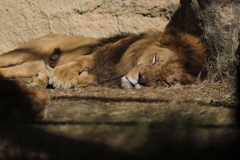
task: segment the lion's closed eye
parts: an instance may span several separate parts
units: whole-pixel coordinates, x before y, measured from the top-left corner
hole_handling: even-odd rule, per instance
[[[153,57],[152,63],[153,65],[157,63],[159,60],[158,55],[155,53]]]

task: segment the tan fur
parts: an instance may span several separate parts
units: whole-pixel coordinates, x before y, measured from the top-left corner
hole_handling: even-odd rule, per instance
[[[46,88],[48,84],[50,71],[52,70],[52,68],[48,66],[47,66],[43,68],[41,68],[41,69],[36,75],[32,77],[32,83],[28,84],[28,87],[35,89],[44,88]]]
[[[44,60],[46,64],[47,63],[49,56],[53,53],[53,49],[61,47],[62,52],[63,51],[69,51],[79,46],[81,46],[98,42],[98,40],[93,38],[87,38],[80,36],[72,36],[53,34],[48,34],[48,35],[35,39],[21,45],[12,51],[9,52],[4,54],[0,55],[0,74],[2,74],[5,78],[26,77],[30,77],[34,75],[38,72],[35,71],[35,74],[32,74],[32,72],[26,72],[23,74],[19,75],[15,73],[16,67],[21,67],[24,63],[29,62],[41,60]],[[83,54],[77,52],[74,56],[74,54],[70,54],[66,57],[68,61],[72,59],[81,55]],[[37,68],[39,72],[39,70],[46,65],[43,66],[39,68]],[[31,67],[31,69],[35,69],[37,66],[35,67]],[[25,65],[25,69],[29,68]],[[10,66],[16,66],[15,68]],[[23,69],[19,69],[18,72],[21,70]]]
[[[30,77],[35,75],[41,68],[45,67],[44,61],[42,60],[36,60],[38,61],[34,61],[26,62],[21,64],[8,67],[4,68],[0,68],[0,75],[4,75],[5,78],[9,78],[22,77]]]
[[[50,101],[48,93],[44,93],[39,91],[28,89],[25,84],[16,81],[4,80],[2,76],[0,76],[0,104],[1,102],[0,109],[0,122],[29,122],[42,119],[46,116],[47,109],[46,104]]]
[[[190,83],[196,80],[198,74],[202,72],[200,78],[204,79],[205,48],[199,39],[188,34],[182,33],[176,30],[168,30],[162,31],[154,30],[150,30],[146,33],[138,35],[133,34],[116,36],[108,39],[99,39],[87,38],[79,36],[67,36],[51,34],[29,42],[10,52],[0,56],[0,66],[4,66],[15,65],[29,61],[38,60],[43,60],[46,65],[50,65],[53,69],[42,70],[35,68],[41,72],[33,78],[33,86],[45,87],[48,83],[53,85],[56,88],[65,89],[73,87],[77,85],[81,86],[94,83],[103,84],[117,84],[121,79],[121,86],[124,88],[140,88],[142,84],[139,84],[141,75],[147,77],[146,85],[151,86],[156,86],[161,85],[166,86],[179,83],[184,84]],[[0,68],[0,72],[6,77],[12,77],[6,73],[11,73],[11,67]],[[1,60],[9,61],[12,56],[18,64],[7,64]],[[19,48],[23,50],[28,50],[28,52],[19,52]],[[15,58],[17,54],[21,58]],[[9,70],[4,72],[1,70]],[[17,75],[16,73],[11,75]]]

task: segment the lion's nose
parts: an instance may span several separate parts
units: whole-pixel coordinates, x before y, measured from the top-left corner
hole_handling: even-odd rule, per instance
[[[139,74],[138,83],[139,84],[143,86],[145,86],[146,85],[148,80],[147,81],[147,76],[143,74]]]

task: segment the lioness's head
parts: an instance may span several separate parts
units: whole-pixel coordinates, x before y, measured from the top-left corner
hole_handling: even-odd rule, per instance
[[[175,30],[167,30],[163,32],[154,30],[152,30],[141,39],[132,44],[123,56],[120,62],[117,66],[117,72],[121,74],[123,72],[127,73],[121,79],[121,88],[139,88],[144,85],[151,86],[167,86],[175,84],[185,84],[190,83],[195,81],[199,75],[200,79],[204,79],[204,67],[206,54],[204,45],[200,41],[200,39],[184,33],[181,33]]]

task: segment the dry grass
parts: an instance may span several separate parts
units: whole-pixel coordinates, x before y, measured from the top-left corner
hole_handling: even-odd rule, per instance
[[[236,66],[239,65],[239,61],[237,57],[233,57],[232,59],[227,60],[222,57],[209,57],[209,58],[206,65],[208,73],[206,79],[203,83],[207,87],[209,88],[209,92],[214,92],[218,91],[219,94],[214,94],[214,99],[223,101],[229,99],[236,91],[237,86],[236,77],[237,73]]]

